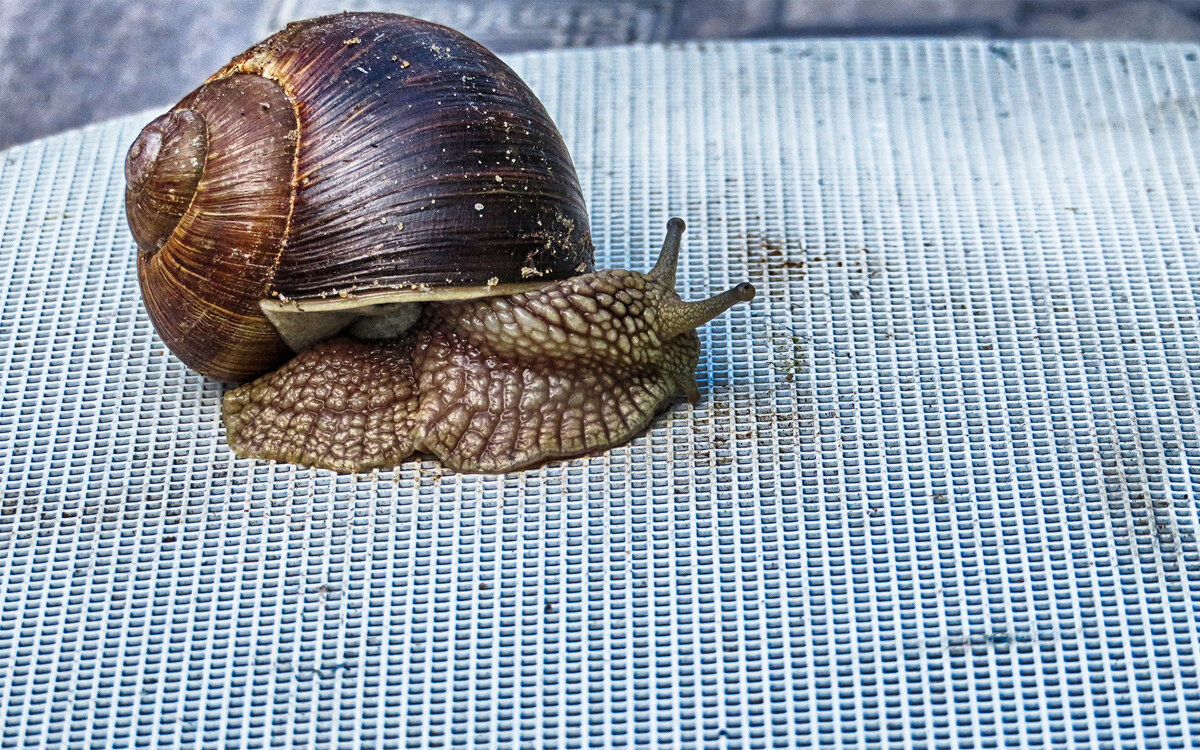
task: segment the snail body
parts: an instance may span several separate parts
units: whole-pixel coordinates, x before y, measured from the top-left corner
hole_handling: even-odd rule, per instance
[[[672,220],[661,260],[652,272],[595,271],[585,204],[567,149],[544,108],[515,73],[477,43],[445,27],[389,13],[349,13],[296,23],[237,57],[141,133],[126,158],[127,216],[138,247],[138,270],[146,308],[162,339],[187,365],[220,381],[249,383],[227,393],[222,411],[230,444],[238,454],[354,472],[396,465],[412,453],[431,453],[456,470],[500,472],[628,442],[681,390],[696,399],[697,326],[754,292],[747,284],[702,303],[684,303],[673,290],[682,221]]]

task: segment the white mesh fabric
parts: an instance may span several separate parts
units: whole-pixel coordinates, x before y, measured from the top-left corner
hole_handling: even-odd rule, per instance
[[[352,477],[235,459],[225,446],[218,416],[221,387],[187,371],[158,341],[142,308],[122,205],[124,152],[149,115],[98,125],[0,154],[0,748],[359,746],[450,747],[960,747],[1196,745],[1200,731],[1197,511],[1200,249],[1200,48],[1190,45],[847,41],[710,44],[530,54],[511,60],[551,110],[570,144],[589,203],[600,266],[650,266],[670,215],[688,220],[679,286],[692,298],[750,279],[760,295],[702,330],[701,404],[679,405],[627,448],[504,477],[454,476],[428,462]]]

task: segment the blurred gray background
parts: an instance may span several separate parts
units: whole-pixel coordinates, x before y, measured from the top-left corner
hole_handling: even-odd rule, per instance
[[[501,53],[533,49],[695,39],[867,35],[951,35],[995,38],[1044,37],[1091,39],[1200,40],[1200,0],[249,0],[215,3],[208,0],[0,0],[0,148],[80,125],[148,108],[173,104],[229,58],[291,20],[344,10],[380,9],[415,15],[453,26]]]

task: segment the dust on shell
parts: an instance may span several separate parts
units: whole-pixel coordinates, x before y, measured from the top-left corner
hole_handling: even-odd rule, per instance
[[[217,75],[255,72],[279,82],[298,105],[301,145],[296,166],[296,193],[289,237],[272,284],[272,297],[294,299],[360,295],[374,291],[434,288],[499,286],[568,277],[592,268],[593,251],[583,197],[566,145],[541,103],[513,71],[483,47],[455,31],[424,21],[386,14],[354,13],[297,23],[236,59]]]

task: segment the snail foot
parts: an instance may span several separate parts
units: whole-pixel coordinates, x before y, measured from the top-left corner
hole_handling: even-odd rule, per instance
[[[449,328],[432,327],[394,342],[369,342],[339,337],[300,354],[277,371],[226,393],[222,412],[229,444],[239,457],[275,460],[341,472],[358,472],[397,466],[414,453],[433,454],[449,469],[466,473],[502,473],[531,467],[546,461],[597,452],[626,443],[641,432],[681,389],[691,398],[699,398],[693,374],[700,345],[693,332],[667,342],[655,367],[623,368],[548,360],[529,360],[487,351]]]
[[[389,345],[337,337],[317,345],[293,358],[278,370],[226,393],[222,409],[228,443],[237,455],[246,458],[262,458],[346,472],[394,467],[413,452],[412,429],[416,400],[410,350],[405,342]]]

